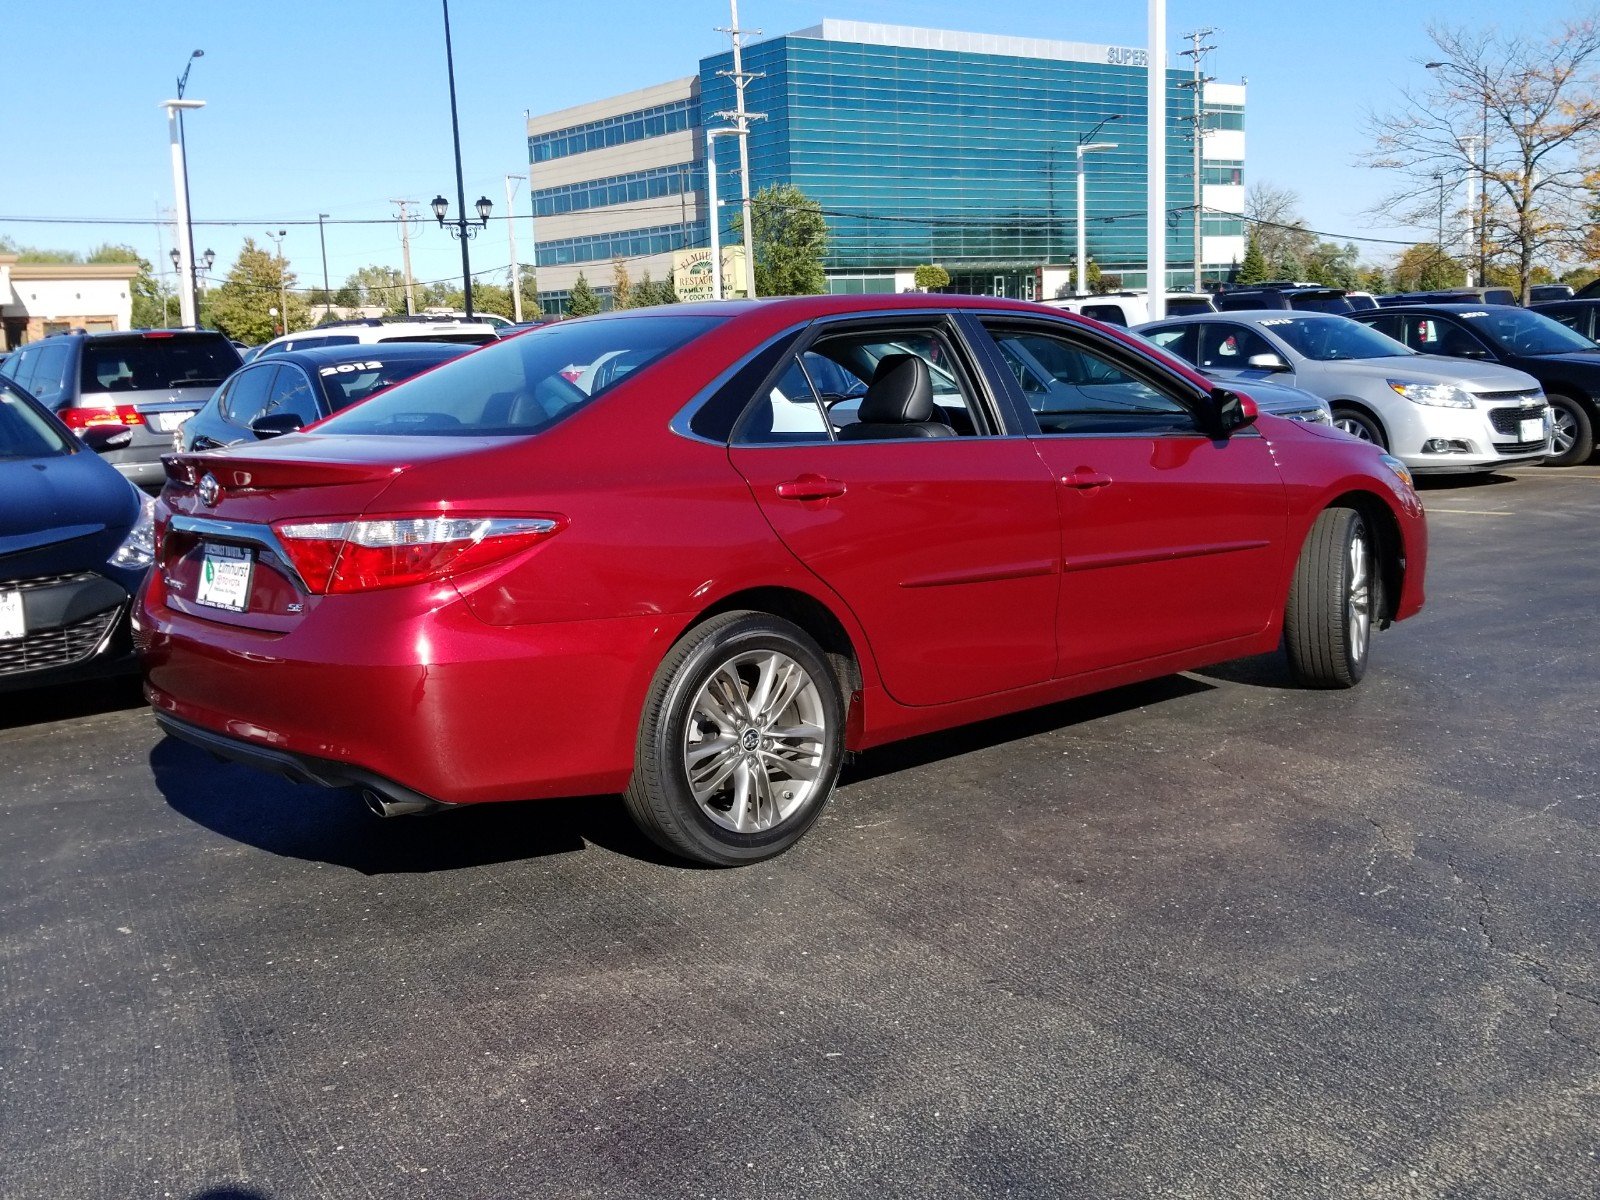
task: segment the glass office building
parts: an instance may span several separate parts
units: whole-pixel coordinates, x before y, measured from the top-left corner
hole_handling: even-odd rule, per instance
[[[1128,287],[1146,287],[1146,61],[1143,49],[834,21],[819,26],[746,46],[747,110],[764,116],[752,124],[749,145],[752,191],[775,181],[792,183],[821,205],[830,230],[826,272],[835,291],[904,291],[917,264],[938,264],[950,273],[955,290],[1043,299],[1064,292],[1077,249],[1077,144],[1105,121],[1093,139],[1115,146],[1085,156],[1089,258]],[[734,107],[731,52],[705,59],[672,99],[581,123],[579,109],[529,122],[541,290],[558,310],[577,267],[603,289],[615,258],[656,264],[655,278],[669,271],[672,251],[706,245],[704,129],[731,124],[723,115]],[[1221,278],[1243,254],[1244,86],[1208,83],[1203,88],[1202,261],[1207,278]],[[1187,288],[1193,280],[1194,240],[1193,92],[1188,72],[1167,71],[1168,286]],[[719,139],[716,161],[724,240],[740,241],[738,158],[733,139]],[[676,135],[675,162],[638,163],[640,145]],[[571,181],[554,179],[549,167],[588,159]],[[594,228],[565,228],[579,203]]]

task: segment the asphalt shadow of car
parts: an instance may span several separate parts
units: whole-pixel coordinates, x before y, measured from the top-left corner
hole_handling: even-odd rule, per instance
[[[173,810],[211,831],[277,855],[344,867],[370,875],[446,871],[581,851],[591,844],[633,858],[681,866],[637,831],[616,794],[514,803],[474,804],[428,815],[380,819],[370,812],[353,789],[324,789],[217,759],[188,743],[167,737],[150,750],[149,761],[158,789]]]
[[[1491,472],[1450,475],[1420,475],[1415,477],[1415,485],[1418,492],[1446,491],[1466,491],[1494,487],[1517,482],[1516,476]]]
[[[71,720],[141,707],[145,705],[139,679],[132,675],[22,690],[0,694],[0,730]]]

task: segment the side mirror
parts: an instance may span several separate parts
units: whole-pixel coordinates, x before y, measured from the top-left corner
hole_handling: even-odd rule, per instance
[[[256,418],[250,425],[251,430],[259,438],[265,439],[279,436],[297,431],[305,424],[299,415],[291,413],[272,413]]]
[[[1254,401],[1245,395],[1222,388],[1214,388],[1210,394],[1216,434],[1224,438],[1255,423],[1260,413]]]
[[[88,426],[78,431],[78,437],[83,444],[96,453],[102,453],[123,448],[132,442],[132,430],[125,425],[115,424],[100,424]]]
[[[1280,372],[1288,371],[1291,369],[1288,363],[1276,353],[1263,353],[1250,356],[1247,360],[1247,366],[1252,369]]]

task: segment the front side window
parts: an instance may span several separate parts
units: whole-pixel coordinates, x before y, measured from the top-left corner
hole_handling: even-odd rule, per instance
[[[1192,433],[1199,429],[1189,408],[1174,396],[1133,373],[1104,352],[1077,339],[1035,327],[985,323],[1003,360],[1016,379],[1042,434],[1137,434]]]
[[[1405,343],[1417,352],[1453,357],[1486,358],[1487,351],[1480,341],[1455,322],[1434,317],[1417,317],[1406,320]]]
[[[235,376],[219,403],[224,417],[235,424],[247,427],[257,418],[264,414],[278,368],[276,364],[249,367]]]
[[[1199,325],[1199,349],[1198,366],[1203,370],[1249,370],[1249,360],[1254,356],[1269,355],[1276,359],[1282,358],[1259,333],[1245,326],[1218,322],[1209,322]]]
[[[314,433],[395,435],[424,433],[460,436],[524,436],[542,430],[686,347],[720,323],[720,316],[629,316],[560,323],[495,343],[376,394],[323,422]]]

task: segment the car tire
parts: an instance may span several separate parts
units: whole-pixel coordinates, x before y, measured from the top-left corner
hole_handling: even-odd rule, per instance
[[[1555,453],[1543,461],[1545,466],[1562,467],[1580,465],[1588,461],[1594,450],[1594,437],[1593,422],[1586,407],[1576,399],[1559,393],[1547,395],[1555,425]]]
[[[1381,424],[1371,415],[1360,409],[1348,406],[1332,405],[1332,414],[1334,426],[1349,435],[1378,446],[1387,451],[1388,443]]]
[[[634,771],[624,797],[631,816],[646,835],[674,855],[708,865],[735,866],[767,859],[791,847],[816,820],[834,786],[843,757],[845,705],[837,677],[819,646],[798,625],[764,613],[741,611],[717,615],[694,628],[675,645],[656,672],[641,716]]]
[[[1285,612],[1284,641],[1291,671],[1300,685],[1312,688],[1349,688],[1360,681],[1366,670],[1381,587],[1373,538],[1364,518],[1354,509],[1341,507],[1324,510],[1316,519],[1301,550],[1292,581]]]

